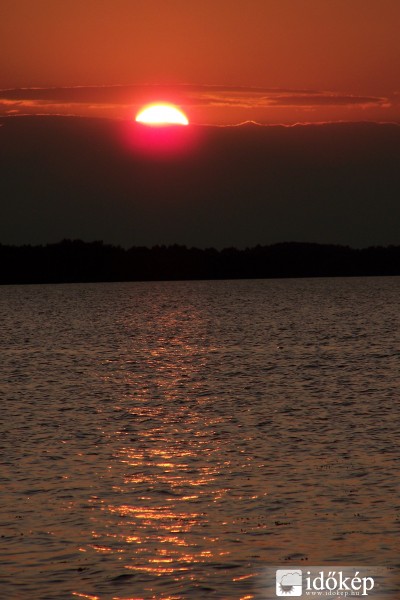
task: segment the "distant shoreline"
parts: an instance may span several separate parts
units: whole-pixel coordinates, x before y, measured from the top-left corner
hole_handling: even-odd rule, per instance
[[[19,284],[62,283],[183,280],[251,279],[326,277],[400,276],[400,246],[377,246],[360,249],[337,245],[295,242],[288,242],[243,249],[227,248],[222,250],[191,248],[179,245],[123,248],[98,241],[90,242],[67,239],[55,244],[14,246],[0,244],[0,285]]]

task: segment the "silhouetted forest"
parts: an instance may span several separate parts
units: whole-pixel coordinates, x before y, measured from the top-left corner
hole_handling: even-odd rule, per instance
[[[29,245],[19,246],[0,245],[0,284],[82,282],[173,280],[308,277],[400,275],[400,246],[374,247],[355,249],[345,246],[308,243],[282,243],[266,246],[260,245],[242,250],[227,248],[222,250],[190,248],[180,245],[145,247],[134,247],[126,249],[96,241],[88,243],[80,240],[64,240],[59,243],[34,246]]]

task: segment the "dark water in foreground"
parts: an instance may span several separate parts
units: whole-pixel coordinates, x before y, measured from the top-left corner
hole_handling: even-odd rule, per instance
[[[262,598],[260,573],[270,565],[373,565],[400,566],[400,492],[399,317],[400,278],[144,283],[0,287],[1,349],[1,412],[0,599],[74,599],[241,599]],[[393,587],[391,599],[400,597]]]

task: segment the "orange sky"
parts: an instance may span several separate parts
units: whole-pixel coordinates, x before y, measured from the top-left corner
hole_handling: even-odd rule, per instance
[[[328,120],[400,120],[399,100],[400,46],[400,0],[130,0],[2,0],[0,35],[2,50],[0,57],[0,88],[53,88],[51,92],[0,93],[0,114],[16,114],[30,112],[53,112],[128,117],[143,102],[157,99],[161,89],[147,86],[162,85],[163,100],[177,100],[187,111],[192,121],[203,123],[233,123],[249,119],[265,123]],[[77,86],[93,86],[80,98],[70,99],[74,92],[55,88],[73,88]],[[103,86],[132,86],[110,89],[105,100]]]

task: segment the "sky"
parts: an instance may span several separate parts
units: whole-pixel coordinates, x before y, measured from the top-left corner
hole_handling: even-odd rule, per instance
[[[372,121],[400,121],[400,45],[399,40],[400,4],[398,0],[217,0],[82,0],[2,0],[0,24],[0,115],[47,113],[131,118],[144,103],[159,99],[174,101],[184,108],[192,122],[202,124],[235,124],[248,120],[264,123],[282,123],[367,120]]]
[[[249,246],[289,241],[338,243],[354,246],[400,244],[400,35],[400,0],[84,0],[2,0],[0,22],[0,243],[53,243],[67,237],[125,245],[182,244],[203,247]],[[173,102],[185,112],[191,124],[181,131],[135,125],[135,115],[145,104],[158,101]]]

